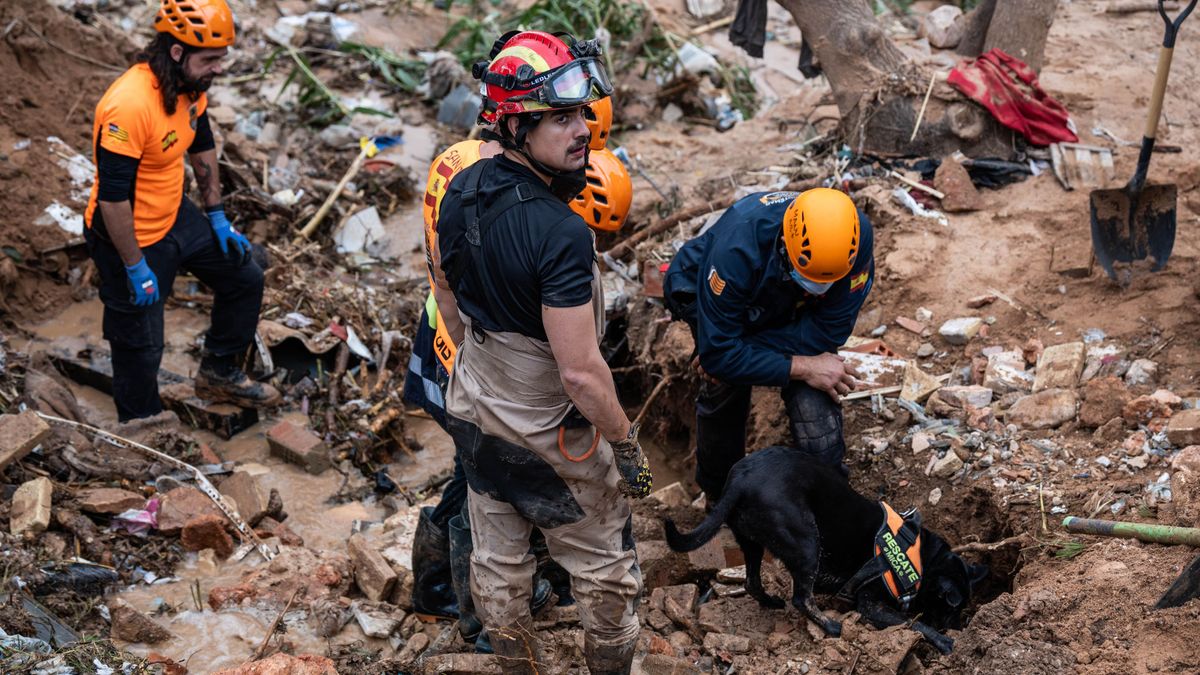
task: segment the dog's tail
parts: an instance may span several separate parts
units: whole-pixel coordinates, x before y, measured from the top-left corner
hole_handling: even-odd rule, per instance
[[[663,520],[667,544],[673,550],[679,552],[689,552],[697,549],[705,544],[716,535],[727,518],[738,500],[738,495],[735,490],[727,490],[712,510],[696,529],[687,533],[680,532],[670,517]]]

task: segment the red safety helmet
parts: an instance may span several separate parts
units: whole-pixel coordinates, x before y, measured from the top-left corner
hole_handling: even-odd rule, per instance
[[[568,34],[555,35],[539,31],[511,31],[496,41],[489,60],[476,63],[472,70],[474,76],[483,82],[484,105],[480,117],[487,123],[493,123],[501,116],[580,106],[612,95],[612,85],[600,56],[600,49],[596,41],[576,41]]]
[[[591,151],[586,169],[586,186],[569,204],[573,211],[580,215],[589,226],[600,231],[617,231],[623,226],[630,210],[632,199],[632,181],[623,163],[609,149]]]
[[[154,22],[155,31],[168,33],[180,41],[193,47],[204,48],[219,48],[232,46],[235,38],[235,23],[233,14],[225,0],[162,0]]]

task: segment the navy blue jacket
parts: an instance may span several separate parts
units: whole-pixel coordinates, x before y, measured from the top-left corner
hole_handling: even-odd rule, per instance
[[[872,285],[874,273],[872,226],[864,213],[859,210],[861,246],[852,271],[819,297],[806,293],[790,278],[790,264],[782,252],[781,226],[786,209],[797,192],[765,192],[750,195],[733,204],[707,232],[687,243],[676,255],[664,279],[664,292],[674,318],[684,320],[693,328],[702,367],[710,376],[734,384],[782,386],[789,382],[791,355],[811,356],[834,351],[848,339]]]

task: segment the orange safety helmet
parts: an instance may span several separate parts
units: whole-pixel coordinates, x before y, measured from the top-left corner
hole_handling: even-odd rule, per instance
[[[199,48],[219,48],[232,46],[235,38],[235,24],[233,14],[225,0],[162,0],[153,25],[156,31],[170,34],[185,44]]]
[[[591,135],[590,137],[589,146],[592,151],[604,150],[609,137],[613,116],[613,109],[611,96],[596,101],[589,105],[586,117],[587,125]]]
[[[629,213],[632,200],[632,181],[623,163],[610,151],[605,149],[591,151],[585,172],[586,176],[586,187],[569,203],[572,210],[579,214],[590,227],[602,231],[617,231],[622,227]]]
[[[578,41],[566,34],[555,35],[540,31],[510,31],[498,39],[494,45],[488,61],[477,62],[472,69],[473,76],[483,82],[484,105],[480,117],[487,123],[494,123],[500,116],[581,106],[612,94],[612,85],[600,56],[600,48],[595,41]]]
[[[788,259],[797,275],[817,284],[833,283],[846,276],[854,266],[860,245],[860,225],[857,210],[852,200],[843,192],[828,188],[815,188],[797,195],[787,209],[783,219],[782,234]]]

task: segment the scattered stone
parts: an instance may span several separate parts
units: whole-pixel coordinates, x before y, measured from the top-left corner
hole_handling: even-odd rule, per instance
[[[926,329],[926,325],[919,321],[902,316],[895,319],[895,323],[906,330],[917,335],[923,334]]]
[[[974,309],[978,309],[993,303],[998,299],[997,296],[990,294],[986,294],[973,297],[967,301],[967,307]]]
[[[933,319],[933,312],[927,308],[923,307],[919,307],[914,313],[914,318],[924,324],[926,324]]]
[[[32,537],[46,531],[50,524],[53,486],[50,479],[40,477],[26,482],[19,486],[13,495],[9,513],[10,531],[13,535],[20,537],[28,535]]]
[[[396,660],[400,663],[407,663],[411,662],[415,659],[429,647],[430,639],[424,632],[419,632],[412,635],[398,655]]]
[[[109,607],[111,622],[111,636],[127,642],[136,643],[155,644],[170,639],[173,634],[133,607],[123,600],[117,598]]]
[[[1172,460],[1171,465],[1172,470],[1177,471],[1188,471],[1200,475],[1200,445],[1190,445],[1180,450]]]
[[[1046,348],[1037,360],[1036,374],[1033,386],[1034,393],[1053,388],[1075,388],[1083,369],[1086,355],[1085,347],[1082,342],[1071,342]]]
[[[989,356],[984,374],[983,385],[998,394],[1002,395],[1015,392],[1027,392],[1031,390],[1033,383],[1033,377],[1026,371],[1023,354],[1017,351],[1004,351]]]
[[[641,664],[641,672],[645,675],[701,675],[702,671],[688,660],[663,654],[647,654]]]
[[[329,453],[324,442],[309,429],[286,420],[279,423],[268,432],[267,437],[271,453],[291,463],[301,466],[310,474],[319,474],[331,467]]]
[[[1150,454],[1144,454],[1134,457],[1126,457],[1122,459],[1122,463],[1126,464],[1134,469],[1144,469],[1148,466],[1150,458]]]
[[[398,576],[384,557],[372,547],[361,534],[355,534],[348,540],[348,549],[352,562],[355,581],[359,588],[370,600],[379,601],[387,598]]]
[[[1076,414],[1077,398],[1074,391],[1061,389],[1050,389],[1023,397],[1011,406],[1005,414],[1005,422],[1029,429],[1055,428],[1075,418]]]
[[[1159,389],[1154,392],[1151,397],[1169,406],[1173,409],[1177,410],[1182,407],[1183,403],[1182,398],[1170,391],[1165,389]]]
[[[935,353],[935,348],[931,343],[925,342],[918,347],[916,354],[919,358],[927,358],[931,356]]]
[[[502,675],[499,657],[489,654],[467,653],[456,653],[433,656],[425,660],[423,672],[429,675]]]
[[[636,548],[638,559],[642,572],[643,580],[647,588],[677,584],[685,581],[691,572],[688,558],[686,554],[672,551],[665,541],[659,540],[636,541]]]
[[[1123,442],[1122,447],[1126,455],[1131,457],[1138,456],[1145,454],[1147,445],[1147,437],[1145,432],[1141,431],[1137,431],[1132,434]]]
[[[722,598],[729,597],[739,597],[746,594],[745,586],[738,586],[714,582],[711,586],[712,590],[717,596]]]
[[[352,612],[360,627],[367,636],[377,638],[387,638],[399,627],[405,617],[405,612],[387,603],[379,602],[355,602],[352,607]]]
[[[899,397],[905,400],[921,403],[942,386],[937,378],[925,372],[914,362],[909,362],[905,370],[901,391]]]
[[[940,487],[934,487],[930,492],[928,496],[928,501],[930,505],[935,506],[941,501],[943,495],[942,491]]]
[[[675,482],[665,487],[650,494],[650,498],[654,499],[669,507],[682,507],[690,504],[691,499],[686,490],[680,482]]]
[[[745,636],[716,633],[709,633],[704,636],[704,649],[715,655],[722,652],[736,654],[743,654],[749,652],[751,644],[749,637]]]
[[[673,623],[669,617],[661,610],[657,609],[651,609],[647,614],[647,623],[656,631],[660,632],[665,632],[673,627]]]
[[[191,520],[182,528],[180,542],[184,549],[190,551],[198,551],[206,549],[213,549],[219,558],[225,558],[232,554],[234,547],[232,538],[225,529],[226,517],[211,514],[197,517]]]
[[[117,488],[82,488],[76,494],[76,499],[84,512],[115,515],[131,509],[141,509],[147,501],[145,497],[137,493]]]
[[[211,499],[194,487],[183,486],[171,490],[162,497],[158,514],[158,528],[163,534],[172,535],[179,534],[185,525],[199,516],[214,515],[224,519],[224,515]]]
[[[946,479],[950,478],[959,472],[965,466],[963,461],[954,451],[947,451],[944,456],[935,461],[929,473],[934,476],[939,478]]]
[[[970,428],[982,431],[990,429],[995,419],[994,411],[989,405],[981,408],[977,408],[969,404],[965,406],[966,418],[966,423]]]
[[[969,405],[979,408],[986,407],[992,402],[993,390],[987,387],[975,385],[960,386],[944,386],[938,391],[938,395],[942,401],[952,406],[962,408]]]
[[[1194,409],[1180,411],[1172,416],[1167,429],[1168,439],[1172,446],[1178,447],[1200,444],[1200,410]]]
[[[719,582],[731,584],[744,584],[746,580],[746,569],[745,564],[733,567],[727,568],[719,571],[717,576]]]
[[[1125,429],[1125,424],[1122,417],[1116,416],[1096,429],[1092,436],[1094,440],[1101,443],[1112,443],[1118,440],[1124,435]]]
[[[662,588],[664,595],[664,609],[667,601],[673,601],[679,608],[683,612],[689,616],[694,615],[699,599],[699,592],[698,587],[694,584],[681,584]]]
[[[218,671],[212,675],[338,675],[334,662],[327,657],[309,654],[293,655],[280,652],[268,658],[231,668]]]
[[[1083,402],[1080,407],[1079,414],[1080,424],[1086,428],[1095,428],[1103,426],[1111,420],[1121,417],[1125,406],[1133,398],[1123,381],[1115,377],[1109,376],[1089,380],[1083,388]]]
[[[1133,399],[1124,406],[1121,414],[1124,420],[1130,425],[1147,424],[1156,418],[1171,418],[1173,411],[1170,406],[1148,395],[1144,395]]]
[[[945,195],[941,201],[942,210],[949,212],[966,212],[980,210],[983,206],[983,201],[980,194],[974,185],[967,170],[956,160],[951,157],[945,157],[936,171],[934,179],[934,187]],[[953,6],[946,5],[942,8]]]
[[[1126,384],[1133,386],[1147,386],[1152,385],[1156,381],[1158,368],[1156,363],[1147,359],[1137,359],[1131,363],[1124,377]]]
[[[976,317],[962,317],[946,321],[939,329],[939,334],[949,343],[955,345],[964,345],[977,334],[983,325],[983,321]]]
[[[10,414],[0,415],[0,473],[13,463],[22,459],[47,438],[51,432],[49,425],[32,410],[27,410],[19,414]]]
[[[218,488],[221,494],[233,502],[239,515],[252,527],[257,526],[269,510],[269,495],[259,484],[255,477],[244,471],[236,471],[219,484]]]
[[[1022,347],[1022,351],[1023,357],[1027,366],[1033,366],[1038,363],[1041,356],[1045,349],[1045,347],[1041,340],[1034,338],[1029,338]],[[1074,386],[1073,382],[1070,386]]]
[[[918,454],[928,449],[931,445],[932,437],[928,434],[924,432],[917,432],[912,435],[911,443],[911,447],[914,454]]]
[[[208,549],[203,549],[197,552],[196,568],[199,575],[205,577],[211,576],[216,574],[218,567],[218,558],[215,550],[210,548]]]
[[[647,650],[647,654],[657,654],[671,656],[675,656],[675,649],[667,639],[655,633],[651,633],[649,643]]]
[[[954,5],[942,5],[931,11],[922,19],[919,30],[919,35],[927,38],[931,46],[940,49],[951,49],[957,46],[963,37],[965,29],[965,23],[962,19],[963,15],[962,9]],[[943,161],[943,165],[949,162],[958,163],[948,157]]]

